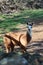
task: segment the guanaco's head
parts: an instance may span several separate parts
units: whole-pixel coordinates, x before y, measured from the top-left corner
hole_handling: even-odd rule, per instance
[[[27,25],[28,31],[27,31],[30,35],[31,37],[32,35],[32,29],[33,23],[27,23]]]

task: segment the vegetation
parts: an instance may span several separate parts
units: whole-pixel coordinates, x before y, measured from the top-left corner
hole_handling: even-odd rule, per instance
[[[11,29],[15,29],[17,25],[22,24],[28,22],[30,21],[28,20],[33,21],[31,20],[35,21],[33,20],[43,19],[43,9],[38,9],[40,10],[25,10],[19,13],[17,12],[18,13],[13,13],[9,15],[10,14],[0,14],[0,33],[3,33],[8,32],[13,30]]]
[[[13,12],[13,13],[17,11],[20,11],[26,9],[43,9],[43,0],[0,0],[0,13],[7,13],[8,14]]]
[[[19,30],[20,29],[20,26],[19,25],[21,25],[21,24],[26,25],[27,22],[34,22],[35,24],[43,23],[43,0],[0,0],[0,54],[1,54],[1,52],[4,53],[2,52],[4,47],[3,45],[3,34],[7,33],[7,32],[15,31],[15,30]],[[43,29],[43,25],[40,26],[39,25],[37,30],[37,25],[36,28],[34,29],[34,31],[33,31],[33,39],[32,42],[34,42],[34,39],[36,42],[33,45],[30,44],[29,48],[30,50],[29,50],[29,53],[32,53],[33,55],[29,55],[26,53],[26,55],[25,54],[23,55],[25,59],[29,62],[29,65],[31,64],[31,65],[39,65],[40,64],[40,65],[43,65],[43,57],[41,56],[43,54],[43,49],[42,48],[43,47],[42,44],[43,43],[43,30],[42,30]],[[0,58],[3,58],[3,56],[4,54],[2,54],[2,56],[0,55]],[[21,53],[19,53],[17,52],[18,54],[17,55]],[[13,55],[12,53],[11,55]],[[28,58],[26,56],[28,56]],[[19,60],[21,60],[18,58]],[[39,32],[40,32],[40,35]],[[37,34],[37,35],[34,35]],[[9,63],[9,60],[8,60]],[[34,31],[36,31],[34,32]],[[36,33],[34,34],[34,33]],[[37,40],[39,40],[37,41]],[[37,54],[37,53],[39,53]],[[30,59],[28,60],[28,59]],[[0,62],[0,63],[2,63]],[[18,27],[19,27],[19,28]],[[38,31],[37,31],[38,30]],[[39,35],[38,35],[39,34]],[[41,36],[41,37],[40,36]],[[19,49],[20,50],[20,49]],[[34,54],[33,53],[34,53]],[[5,54],[6,55],[6,54]],[[9,55],[8,55],[9,56]],[[15,56],[14,56],[15,57]],[[12,57],[13,58],[13,57]],[[7,59],[7,58],[6,58]],[[11,59],[11,58],[10,58]]]
[[[43,9],[36,10],[38,9],[32,10],[33,9],[29,10],[25,10],[23,11],[10,14],[0,14],[0,34],[3,34],[7,32],[14,31],[15,29],[18,30],[17,26],[20,24],[26,24],[26,22],[33,22],[35,20],[42,20],[43,18]],[[1,42],[2,40],[2,36],[0,40]]]

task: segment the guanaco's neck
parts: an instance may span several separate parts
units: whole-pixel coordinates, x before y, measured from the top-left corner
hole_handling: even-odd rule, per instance
[[[27,31],[27,43],[29,43],[32,37],[31,36]]]
[[[28,31],[30,30],[27,30],[27,34],[32,38],[32,30]]]

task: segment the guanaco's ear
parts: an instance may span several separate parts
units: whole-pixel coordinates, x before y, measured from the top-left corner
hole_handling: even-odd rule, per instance
[[[28,26],[28,21],[27,24]]]
[[[29,25],[33,26],[33,22],[31,23],[27,22],[27,25]]]
[[[33,27],[33,23],[32,21],[32,25]]]

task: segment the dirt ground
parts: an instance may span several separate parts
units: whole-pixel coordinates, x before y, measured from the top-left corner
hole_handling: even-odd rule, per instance
[[[39,25],[35,25],[34,23],[32,30],[32,38],[31,42],[27,45],[27,51],[30,53],[41,53],[39,54],[43,55],[43,24]],[[17,28],[20,28],[20,32],[23,32],[21,31],[26,32],[27,29],[25,25],[24,24],[22,25],[17,26]],[[17,48],[19,47],[14,47]],[[19,50],[20,50],[20,49],[19,48]]]
[[[31,52],[38,53],[39,53],[43,55],[43,24],[37,25],[34,24],[32,30],[32,39],[30,43],[29,45],[28,43],[27,50],[28,52],[33,53]],[[17,27],[21,29],[21,31],[26,31],[27,29],[25,25],[21,25]]]
[[[32,30],[32,42],[39,42],[37,41],[42,42],[43,42],[43,25],[42,24],[38,25],[35,25],[34,23]],[[20,28],[21,33],[22,31],[26,31],[27,29],[25,25],[24,24],[22,25],[17,26],[17,28]]]
[[[32,31],[32,38],[31,43],[32,41],[31,46],[33,47],[29,47],[32,49],[29,50],[36,51],[34,52],[39,53],[43,55],[43,25],[34,25]]]
[[[40,41],[38,42],[43,41],[43,25],[37,25],[33,27],[32,37],[32,41],[36,41],[37,42],[38,41]]]
[[[27,50],[29,55],[25,54],[23,56],[30,64],[28,65],[43,65],[43,25],[33,25],[32,32],[32,38],[31,42],[27,45]],[[27,29],[25,25],[21,25],[17,27],[20,28],[20,32],[23,32],[21,31],[26,32]],[[20,53],[20,48],[19,47],[15,47],[15,51],[16,50],[18,54],[20,54],[19,51]],[[5,57],[2,55],[1,55],[0,56],[1,59],[4,60],[2,58],[3,58]],[[1,53],[0,51],[0,55]],[[1,58],[1,56],[3,57]],[[12,55],[13,55],[13,54],[12,53]],[[14,55],[14,57],[15,57],[15,56]]]

